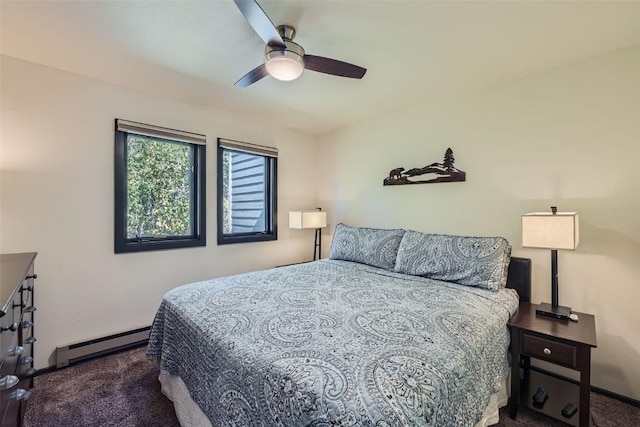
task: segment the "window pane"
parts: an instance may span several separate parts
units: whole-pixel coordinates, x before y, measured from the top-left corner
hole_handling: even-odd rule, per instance
[[[171,236],[188,236],[194,234],[192,205],[194,158],[194,148],[191,144],[176,143],[129,134],[127,138],[127,238],[157,238]]]
[[[266,158],[263,156],[224,150],[223,155],[223,232],[227,234],[259,232],[267,232],[266,199]]]

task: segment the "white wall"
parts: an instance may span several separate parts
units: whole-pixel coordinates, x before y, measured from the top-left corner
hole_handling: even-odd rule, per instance
[[[559,252],[559,303],[596,316],[598,348],[592,352],[592,385],[640,400],[640,192],[640,48],[636,46],[530,76],[525,79],[485,90],[462,99],[439,102],[430,99],[425,104],[373,119],[322,138],[319,198],[321,204],[328,206],[330,222],[379,227],[401,227],[423,231],[467,235],[502,235],[512,243],[515,255],[533,258],[533,302],[550,301],[550,251],[521,249],[520,217],[523,213],[548,209],[554,204],[562,211],[579,211],[581,221],[581,242],[576,252]],[[420,167],[442,159],[447,146],[453,149],[457,167],[467,173],[467,182],[382,187],[383,178],[395,167]]]
[[[36,251],[37,292],[36,335],[38,339],[35,353],[36,369],[54,364],[51,354],[57,346],[150,325],[163,294],[168,290],[184,283],[289,263],[311,258],[313,231],[288,230],[288,210],[313,209],[317,205],[314,189],[314,140],[308,136],[254,123],[226,112],[175,102],[78,75],[3,56],[1,65],[0,216],[0,249],[2,253]],[[114,117],[207,134],[207,247],[115,255],[113,245],[114,189]],[[276,146],[280,152],[278,167],[278,241],[220,246],[216,244],[216,137],[222,137]]]

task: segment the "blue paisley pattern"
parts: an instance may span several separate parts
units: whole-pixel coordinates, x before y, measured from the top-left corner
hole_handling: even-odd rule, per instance
[[[347,261],[323,260],[316,262],[245,274],[186,285],[167,292],[153,322],[147,353],[159,359],[161,369],[182,377],[194,400],[215,426],[372,426],[472,426],[479,420],[491,394],[497,392],[508,371],[508,334],[506,323],[517,307],[518,297],[512,289],[503,289],[497,292],[398,273]]]
[[[511,248],[506,239],[499,237],[466,237],[449,235],[427,234],[414,231],[406,231],[399,246],[395,268],[396,272],[478,287],[495,291],[505,287],[508,273],[508,267],[511,255]]]
[[[397,253],[404,231],[401,229],[381,229],[361,227],[353,227],[343,224],[337,224],[331,246],[329,259],[351,261],[373,266],[389,270],[393,270],[395,266]]]

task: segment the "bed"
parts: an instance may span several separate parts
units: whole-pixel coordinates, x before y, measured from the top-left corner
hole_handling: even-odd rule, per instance
[[[329,259],[184,285],[168,292],[163,298],[152,325],[147,354],[159,360],[163,391],[173,402],[182,426],[404,426],[484,425],[497,422],[497,406],[506,404],[505,381],[509,374],[507,321],[517,308],[519,299],[528,301],[530,289],[530,260],[510,257],[510,248],[504,239],[434,235],[402,230],[367,229],[339,225],[334,235]]]

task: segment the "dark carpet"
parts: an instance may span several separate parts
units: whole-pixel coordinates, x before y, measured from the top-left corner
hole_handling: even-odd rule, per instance
[[[161,393],[156,362],[145,355],[146,346],[95,359],[39,376],[34,379],[33,397],[27,404],[25,416],[25,427],[105,427],[112,426],[179,427],[172,403]]]
[[[26,404],[25,427],[106,427],[110,426],[127,427],[179,427],[171,402],[161,394],[156,362],[145,356],[145,346],[85,362],[36,377],[33,398]],[[625,427],[640,426],[640,409],[611,398],[591,393],[591,427]],[[505,407],[500,412],[500,421],[497,425],[503,427],[543,426],[547,427],[566,426],[562,423],[521,407],[516,421],[511,420]]]

